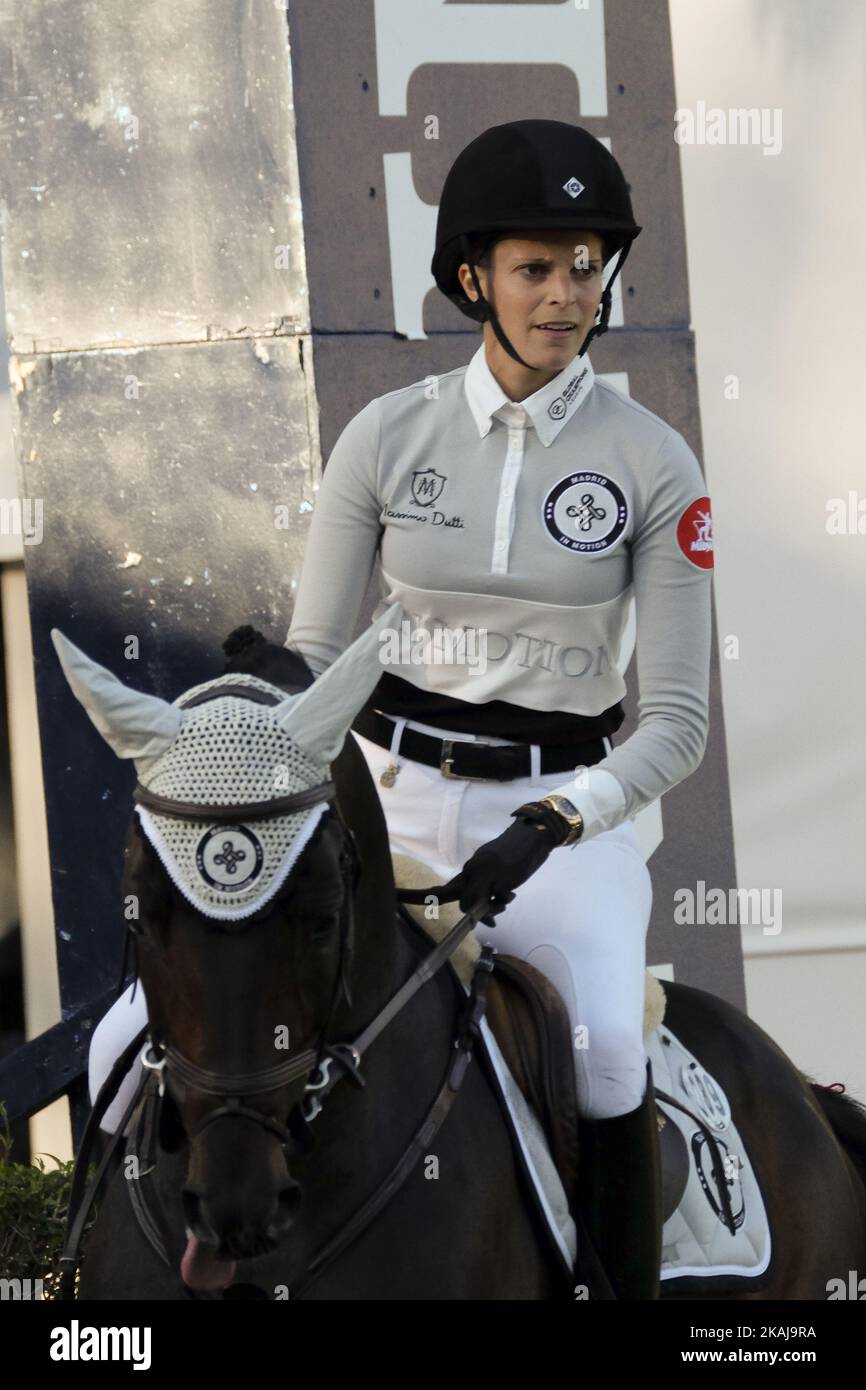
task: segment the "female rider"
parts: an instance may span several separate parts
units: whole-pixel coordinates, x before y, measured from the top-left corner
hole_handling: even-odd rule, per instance
[[[348,422],[329,457],[317,498],[286,646],[300,651],[317,675],[351,643],[376,554],[381,560],[383,596],[373,618],[398,599],[415,629],[433,639],[424,661],[404,642],[352,727],[377,783],[393,849],[420,859],[459,893],[463,911],[484,895],[493,902],[476,935],[539,968],[559,988],[574,1027],[575,1084],[584,1125],[579,1196],[604,1267],[619,1298],[658,1298],[661,1242],[660,1185],[654,1094],[642,1034],[646,935],[652,902],[651,881],[633,822],[637,812],[696,770],[707,738],[712,547],[710,509],[698,460],[679,433],[657,416],[595,377],[586,348],[608,326],[612,283],[638,233],[623,172],[604,146],[579,126],[526,119],[488,129],[462,151],[445,179],[431,271],[441,292],[483,327],[483,342],[467,365],[377,397]],[[611,740],[624,719],[620,647],[634,596],[640,700],[638,729],[617,748]],[[443,659],[446,635],[466,637]],[[605,285],[602,271],[618,258]]]

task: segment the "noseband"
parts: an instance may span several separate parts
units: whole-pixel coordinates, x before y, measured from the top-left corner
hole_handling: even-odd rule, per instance
[[[320,1105],[314,1093],[327,1085],[332,1060],[360,1083],[358,1072],[360,1059],[350,1046],[326,1042],[341,991],[347,1003],[351,1003],[348,973],[354,936],[354,897],[360,872],[360,860],[354,836],[338,808],[334,781],[328,780],[308,789],[267,800],[214,806],[162,797],[137,783],[133,794],[135,802],[161,814],[210,822],[230,822],[255,820],[307,809],[325,799],[334,812],[343,835],[339,861],[344,894],[340,911],[340,953],[328,1014],[316,1046],[269,1068],[243,1074],[227,1074],[203,1069],[172,1046],[149,1037],[141,1055],[142,1066],[157,1075],[160,1098],[165,1092],[165,1074],[174,1075],[184,1088],[225,1099],[224,1104],[211,1111],[190,1137],[190,1142],[218,1118],[248,1118],[274,1134],[286,1145],[298,1138],[298,1125],[319,1113]],[[242,1104],[242,1099],[280,1089],[306,1076],[307,1082],[293,1130],[252,1107]],[[277,705],[284,697],[239,683],[198,694],[179,706],[184,709],[227,695],[248,698],[262,704]]]

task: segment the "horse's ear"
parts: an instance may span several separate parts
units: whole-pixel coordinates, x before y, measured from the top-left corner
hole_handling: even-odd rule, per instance
[[[96,728],[118,757],[144,761],[159,756],[173,744],[180,730],[182,717],[179,709],[158,697],[138,691],[120,681],[113,673],[90,658],[58,629],[52,628],[50,634],[64,674],[73,693],[83,706]]]
[[[176,1104],[167,1089],[161,1098],[160,1107],[158,1136],[160,1146],[165,1152],[170,1154],[174,1153],[182,1146],[186,1139],[186,1135],[182,1125],[178,1109]]]
[[[394,602],[318,677],[310,688],[283,701],[274,711],[275,721],[313,761],[329,765],[340,752],[353,720],[381,678],[385,649],[382,642],[391,635],[405,613],[399,602]]]

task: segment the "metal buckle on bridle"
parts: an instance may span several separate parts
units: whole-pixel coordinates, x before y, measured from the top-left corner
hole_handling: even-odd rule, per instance
[[[329,1053],[313,1071],[305,1087],[305,1092],[315,1092],[329,1090],[338,1078],[330,1078],[331,1066],[336,1062],[342,1069],[342,1074],[347,1076],[363,1089],[366,1083],[360,1071],[361,1056],[355,1047],[347,1043],[338,1043],[330,1046]],[[307,1096],[306,1093],[301,1102],[301,1113],[308,1123],[321,1112],[323,1107],[317,1095]]]
[[[165,1078],[164,1074],[167,1058],[164,1054],[159,1060],[150,1060],[148,1054],[156,1051],[152,1042],[149,1038],[140,1055],[141,1066],[148,1070],[154,1072],[157,1076],[159,1092],[159,1096],[163,1097],[165,1093]]]
[[[322,1106],[317,1096],[307,1096],[306,1092],[312,1092],[320,1090],[327,1086],[330,1078],[331,1057],[326,1057],[320,1065],[315,1069],[305,1087],[305,1093],[301,1103],[301,1110],[304,1118],[308,1123],[321,1112]],[[316,1076],[319,1080],[313,1080]]]

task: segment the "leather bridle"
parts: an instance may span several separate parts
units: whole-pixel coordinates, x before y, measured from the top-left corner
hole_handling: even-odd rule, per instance
[[[219,1118],[248,1118],[277,1136],[285,1149],[290,1143],[305,1152],[314,1144],[309,1122],[322,1111],[322,1103],[343,1075],[360,1087],[367,1085],[359,1067],[367,1049],[418,992],[443,967],[492,903],[486,897],[475,902],[352,1042],[327,1042],[341,987],[347,1002],[351,1003],[348,975],[354,936],[354,898],[361,867],[355,837],[341,815],[331,780],[305,790],[268,801],[217,807],[159,797],[137,783],[134,794],[136,801],[158,812],[200,820],[249,820],[306,808],[323,799],[329,802],[344,832],[340,860],[343,885],[340,956],[328,1015],[316,1047],[275,1066],[249,1073],[229,1075],[200,1068],[176,1048],[153,1039],[146,1025],[118,1058],[94,1102],[81,1143],[71,1185],[63,1251],[59,1259],[61,1299],[74,1299],[78,1252],[88,1216],[117,1146],[144,1097],[144,1176],[156,1166],[157,1115],[166,1089],[165,1072],[199,1093],[224,1099],[225,1103],[209,1113],[189,1141]],[[450,1112],[469,1065],[485,1008],[487,980],[493,967],[493,948],[485,945],[475,966],[470,989],[463,990],[441,1085],[395,1167],[311,1261],[292,1294],[296,1298],[328,1269],[373,1221],[402,1186]],[[141,1078],[87,1185],[88,1164],[101,1120],[143,1044]],[[303,1099],[293,1107],[284,1124],[242,1103],[244,1098],[283,1087],[307,1075]],[[202,693],[185,704],[190,705],[225,694],[243,695],[263,703],[278,703],[280,698],[241,683]],[[442,904],[457,900],[460,889],[427,888],[398,890],[398,901],[425,905],[433,894]],[[131,1194],[144,1233],[162,1260],[169,1264],[168,1245]],[[130,923],[126,943],[139,931]],[[119,989],[125,977],[125,951]]]
[[[334,781],[329,780],[312,787],[268,800],[215,806],[163,797],[137,783],[133,791],[134,801],[160,814],[207,822],[231,822],[257,820],[307,809],[325,800],[335,814],[342,833],[340,868],[343,891],[340,913],[340,952],[328,1013],[316,1045],[269,1068],[247,1073],[228,1074],[204,1069],[170,1044],[149,1035],[140,1059],[144,1069],[157,1075],[159,1098],[165,1094],[167,1076],[175,1076],[184,1088],[223,1099],[225,1103],[207,1113],[205,1119],[188,1137],[191,1142],[217,1119],[247,1118],[276,1135],[285,1146],[296,1141],[300,1129],[322,1109],[315,1094],[327,1084],[332,1061],[357,1078],[359,1059],[350,1046],[327,1042],[341,994],[351,1004],[349,970],[354,938],[354,898],[361,867],[355,837],[343,819],[336,800]],[[290,1115],[285,1125],[242,1101],[246,1098],[284,1088],[306,1076],[307,1080],[298,1116]],[[264,704],[279,704],[282,698],[260,689],[240,683],[203,692],[179,706],[184,709],[224,695],[243,696]]]

